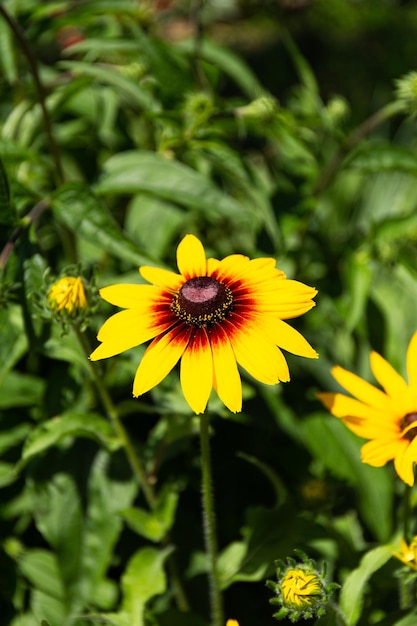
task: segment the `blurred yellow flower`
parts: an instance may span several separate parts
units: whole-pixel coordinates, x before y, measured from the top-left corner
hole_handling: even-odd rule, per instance
[[[417,536],[414,536],[412,542],[408,545],[404,539],[400,539],[400,551],[393,553],[393,556],[412,569],[412,570],[417,571]]]
[[[338,393],[319,393],[318,397],[333,415],[341,419],[355,434],[370,440],[362,446],[361,461],[376,467],[384,466],[388,461],[393,460],[395,469],[400,478],[411,487],[414,483],[414,464],[417,460],[417,331],[409,343],[406,357],[408,377],[408,384],[381,355],[375,352],[370,355],[371,369],[378,383],[383,387],[383,391],[350,372],[338,366],[332,368],[332,373],[335,378],[354,398]]]
[[[227,626],[239,626],[239,624],[237,620],[232,619],[228,619],[226,625]]]
[[[97,334],[101,343],[91,355],[92,360],[108,358],[152,339],[137,369],[132,393],[136,397],[150,390],[164,379],[177,363],[181,359],[180,380],[186,401],[197,415],[205,411],[211,390],[215,389],[222,402],[233,412],[240,412],[242,404],[242,388],[237,363],[256,379],[268,385],[290,380],[288,366],[280,348],[304,357],[317,358],[317,354],[302,335],[284,321],[301,315],[313,307],[316,290],[294,280],[287,280],[285,274],[276,267],[275,260],[271,258],[250,259],[240,254],[231,255],[221,260],[207,258],[202,244],[194,235],[186,235],[176,249],[179,274],[154,267],[140,267],[140,273],[150,284],[120,284],[103,288],[100,293],[105,300],[124,309],[108,319]]]
[[[48,292],[48,300],[51,308],[59,312],[64,311],[72,315],[87,307],[87,302],[83,282],[80,277],[65,276],[54,283],[50,288]]]

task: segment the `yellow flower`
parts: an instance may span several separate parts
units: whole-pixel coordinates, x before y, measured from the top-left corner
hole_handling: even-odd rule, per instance
[[[393,556],[412,569],[412,570],[417,571],[417,536],[415,536],[409,546],[404,539],[400,539],[400,552],[393,553]]]
[[[239,624],[237,620],[232,619],[228,619],[226,625],[227,626],[239,626]]]
[[[370,440],[363,445],[361,452],[362,461],[376,467],[384,466],[388,461],[393,460],[396,472],[405,483],[412,486],[414,482],[413,466],[417,458],[417,331],[410,340],[407,353],[408,384],[382,356],[373,351],[370,356],[371,367],[376,380],[383,387],[383,391],[350,372],[338,366],[332,369],[333,376],[355,399],[339,393],[318,393],[320,399],[333,415],[341,419],[356,434]]]
[[[66,312],[70,314],[75,314],[79,311],[87,307],[87,302],[83,283],[81,277],[76,277],[66,276],[55,282],[50,288],[48,294],[48,299],[50,307],[59,312]]]
[[[104,288],[99,292],[105,300],[124,309],[108,319],[97,334],[101,343],[91,355],[92,360],[108,358],[152,339],[138,367],[133,386],[133,395],[137,397],[151,389],[164,379],[180,359],[180,382],[186,400],[196,414],[204,412],[213,386],[224,405],[234,412],[241,411],[242,391],[238,363],[256,379],[268,385],[289,380],[288,366],[280,348],[308,358],[317,358],[317,354],[302,336],[283,320],[299,316],[313,307],[316,290],[294,280],[287,280],[283,272],[276,268],[274,259],[262,258],[252,260],[236,253],[221,260],[206,257],[202,243],[193,235],[186,235],[177,248],[177,262],[180,273],[145,266],[140,268],[140,273],[151,285],[120,284]]]
[[[316,602],[317,596],[322,596],[322,585],[320,580],[315,572],[307,571],[301,567],[288,570],[280,583],[282,590],[283,603],[287,605],[291,605],[299,609],[304,608],[309,605]]]

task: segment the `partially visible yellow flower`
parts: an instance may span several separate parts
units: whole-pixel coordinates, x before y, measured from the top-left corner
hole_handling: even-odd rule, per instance
[[[66,312],[71,315],[75,315],[81,310],[85,309],[88,306],[82,279],[78,277],[65,276],[56,281],[50,288],[48,294],[48,299],[50,307],[57,312]]]
[[[281,581],[282,594],[284,603],[288,605],[292,605],[297,608],[306,608],[315,602],[317,597],[321,595],[322,589],[321,582],[316,573],[307,571],[300,567],[295,569],[289,569]]]
[[[414,536],[412,542],[408,545],[404,539],[400,539],[400,551],[393,553],[393,556],[400,560],[404,564],[411,568],[412,570],[417,571],[417,536]]]
[[[237,620],[232,619],[228,619],[226,625],[227,626],[239,626],[239,624]]]
[[[309,358],[317,358],[317,354],[300,333],[284,321],[302,315],[314,306],[315,289],[295,280],[288,280],[272,258],[257,258],[252,260],[240,254],[231,255],[221,260],[207,258],[202,244],[194,235],[186,235],[177,248],[177,263],[180,274],[153,267],[140,267],[140,273],[150,284],[117,284],[100,290],[101,296],[110,303],[123,309],[108,319],[100,329],[97,337],[101,343],[91,355],[92,360],[108,358],[151,340],[137,369],[133,385],[133,395],[137,397],[150,390],[163,380],[180,360],[180,380],[183,393],[190,407],[197,414],[204,412],[213,387],[221,400],[232,412],[240,412],[242,404],[242,386],[237,363],[260,382],[272,385],[289,379],[289,369],[281,349]]]
[[[318,397],[334,416],[341,418],[348,428],[359,436],[371,440],[363,445],[361,452],[362,461],[378,468],[393,460],[395,469],[400,478],[411,487],[414,483],[414,464],[417,460],[417,331],[410,340],[406,357],[408,377],[408,384],[381,355],[372,351],[370,357],[371,369],[376,379],[383,389],[381,390],[354,374],[338,366],[332,368],[332,373],[335,378],[354,398],[338,393],[319,393]]]

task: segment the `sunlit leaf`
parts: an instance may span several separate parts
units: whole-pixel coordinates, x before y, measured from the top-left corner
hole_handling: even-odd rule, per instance
[[[135,245],[121,230],[105,206],[86,186],[74,183],[63,186],[55,193],[52,199],[52,207],[58,218],[73,231],[90,242],[101,247],[101,249],[135,265],[154,264],[148,256],[136,249]]]
[[[205,214],[207,218],[215,219],[219,217],[244,218],[244,209],[237,201],[223,192],[200,173],[177,161],[167,159],[158,154],[144,151],[130,151],[112,156],[105,164],[105,172],[96,188],[98,194],[133,194],[146,191],[167,200],[192,208]]]
[[[154,541],[159,541],[165,536],[172,525],[175,518],[175,513],[178,501],[178,494],[167,487],[158,497],[156,507],[150,512],[137,507],[123,510],[121,514],[131,528],[140,535]]]
[[[172,550],[170,547],[159,551],[153,548],[148,547],[140,550],[131,558],[122,577],[122,583],[123,597],[122,608],[130,617],[130,626],[143,626],[144,622],[144,610],[148,601],[155,596],[164,592],[167,584],[164,568],[165,561]]]
[[[362,559],[358,568],[354,570],[349,574],[342,587],[340,595],[340,607],[348,625],[353,626],[358,623],[361,614],[364,596],[368,579],[388,561],[392,556],[393,550],[393,546],[381,545],[369,551]]]
[[[112,425],[106,420],[100,416],[92,413],[84,413],[68,412],[42,423],[33,430],[25,444],[22,455],[22,461],[26,462],[35,456],[46,451],[49,448],[56,445],[63,440],[69,437],[84,437],[96,440],[97,442],[111,450],[116,449],[121,445],[114,433]]]

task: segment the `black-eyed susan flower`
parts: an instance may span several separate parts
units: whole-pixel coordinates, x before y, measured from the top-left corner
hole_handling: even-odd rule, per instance
[[[417,536],[414,536],[410,544],[409,544],[401,537],[400,544],[400,550],[393,553],[393,556],[400,560],[402,563],[417,573]]]
[[[257,380],[269,385],[289,380],[289,369],[280,348],[304,357],[316,358],[317,354],[302,335],[284,321],[301,315],[313,307],[316,290],[294,280],[287,280],[283,272],[276,268],[275,260],[270,258],[251,259],[239,254],[230,255],[222,260],[207,258],[202,244],[194,235],[186,235],[177,248],[178,273],[147,266],[140,268],[140,273],[150,284],[129,285],[121,284],[103,288],[100,293],[105,300],[124,309],[108,319],[97,334],[101,343],[90,357],[95,360],[111,357],[152,339],[139,365],[134,379],[133,395],[137,397],[156,386],[181,359],[180,382],[186,400],[196,414],[204,412],[213,386],[224,405],[234,412],[241,411],[242,391],[238,363]]]
[[[59,312],[64,312],[70,315],[75,315],[81,310],[85,309],[87,306],[87,302],[82,277],[64,276],[52,284],[48,292],[48,301],[52,310]]]
[[[393,459],[395,469],[400,478],[411,487],[414,483],[414,464],[417,460],[417,331],[411,339],[407,352],[407,362],[408,384],[381,355],[371,351],[370,361],[373,374],[383,390],[378,388],[352,373],[338,366],[332,368],[332,373],[335,378],[354,398],[338,393],[321,393],[317,396],[331,412],[335,416],[339,418],[356,434],[370,440],[361,448],[361,458],[363,462],[379,468]]]
[[[338,585],[334,583],[325,583],[325,565],[319,570],[314,560],[310,559],[300,551],[296,551],[302,562],[297,562],[289,557],[286,562],[277,561],[277,582],[267,581],[267,586],[276,594],[269,603],[280,605],[280,610],[273,615],[278,619],[288,618],[294,622],[301,618],[307,619],[324,615],[329,598],[332,592]]]

